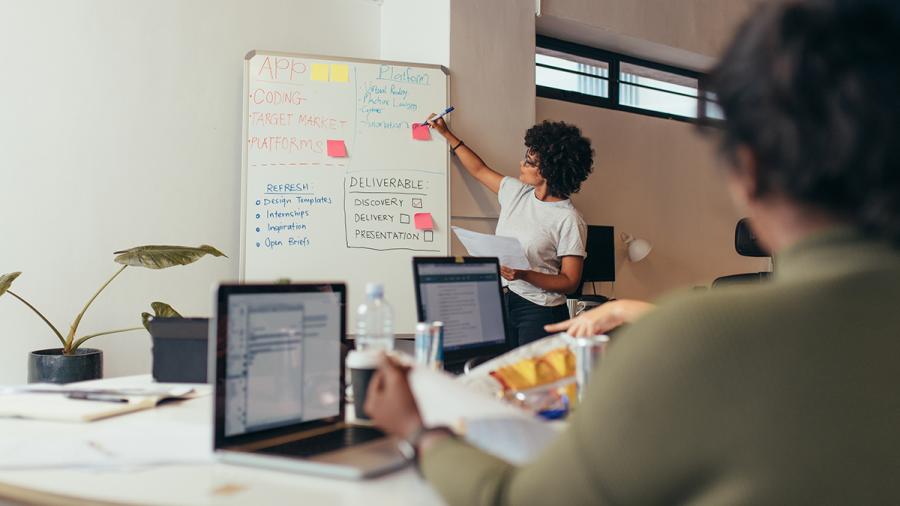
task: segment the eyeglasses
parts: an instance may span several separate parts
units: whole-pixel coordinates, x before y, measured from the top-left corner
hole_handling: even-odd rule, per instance
[[[530,149],[526,149],[525,155],[524,155],[523,159],[524,165],[529,166],[533,168],[538,168],[539,162],[537,161],[533,158],[529,158]]]

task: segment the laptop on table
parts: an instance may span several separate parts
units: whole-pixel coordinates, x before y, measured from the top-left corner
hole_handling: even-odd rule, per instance
[[[210,377],[214,379],[214,453],[223,462],[334,477],[356,479],[380,475],[404,466],[406,462],[393,441],[373,427],[351,425],[345,422],[343,341],[346,334],[346,285],[334,283],[317,284],[242,285],[223,284],[216,289],[214,318],[210,326]]]
[[[508,332],[498,259],[487,257],[414,257],[413,262],[417,304],[417,314],[419,321],[442,321],[444,325],[444,361],[446,369],[456,372],[461,371],[465,362],[471,359],[490,359],[511,349]]]

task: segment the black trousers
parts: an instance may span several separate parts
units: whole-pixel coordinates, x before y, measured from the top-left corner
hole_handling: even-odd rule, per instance
[[[566,303],[551,307],[538,305],[518,295],[511,291],[507,290],[505,296],[506,301],[507,319],[514,345],[520,346],[549,335],[544,329],[544,325],[555,323],[569,319],[569,312]]]

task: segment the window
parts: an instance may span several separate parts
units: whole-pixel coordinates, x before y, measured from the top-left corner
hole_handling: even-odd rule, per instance
[[[577,57],[550,50],[539,50],[536,54],[536,81],[541,85],[598,97],[608,97],[609,66],[608,62]]]
[[[722,115],[712,93],[701,97],[700,84],[702,74],[692,71],[652,62],[538,35],[535,60],[536,72],[537,96],[685,121],[697,121],[699,107],[704,108],[704,116],[721,120]]]

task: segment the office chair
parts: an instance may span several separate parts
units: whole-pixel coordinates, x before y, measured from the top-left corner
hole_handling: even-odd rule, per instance
[[[574,299],[586,302],[593,306],[608,302],[608,298],[602,295],[586,295],[582,294],[584,283],[602,281],[615,282],[614,227],[608,226],[588,225],[586,244],[587,257],[585,259],[580,283],[575,291],[567,295],[567,299]]]
[[[748,218],[743,218],[737,222],[735,230],[735,250],[739,255],[747,257],[770,258],[770,253],[764,250],[759,244],[755,235],[749,225]],[[770,276],[772,272],[766,271],[761,272],[738,274],[723,276],[715,279],[712,283],[712,288],[716,288],[724,286],[745,283],[754,283],[766,281]]]

